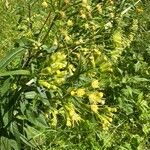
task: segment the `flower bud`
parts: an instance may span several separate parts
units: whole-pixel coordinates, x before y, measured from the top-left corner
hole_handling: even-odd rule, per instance
[[[43,7],[46,8],[48,7],[48,5],[46,1],[45,0],[42,4]]]

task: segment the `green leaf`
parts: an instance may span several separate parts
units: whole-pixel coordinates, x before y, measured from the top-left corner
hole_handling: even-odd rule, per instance
[[[12,52],[6,56],[6,57],[1,60],[0,61],[0,70],[5,68],[11,61],[15,59],[15,57],[23,51],[26,49],[23,48],[18,48],[17,50]]]
[[[28,99],[34,99],[37,94],[35,91],[29,91],[31,92],[26,92],[25,94],[25,98]]]
[[[143,92],[141,92],[138,96],[138,102],[141,103],[143,99]]]
[[[142,129],[145,134],[148,134],[150,131],[150,123],[146,123],[148,124],[143,124],[143,125]]]
[[[20,134],[20,138],[24,144],[28,145],[30,148],[35,148],[35,145],[34,145],[30,142],[29,141],[26,137]]]
[[[127,92],[128,92],[131,97],[132,95],[132,88],[129,86],[127,86]]]
[[[51,53],[57,50],[59,48],[57,47],[59,46],[55,45],[51,47],[50,48],[45,45],[42,46],[45,51],[47,51],[47,53]]]
[[[138,77],[140,76],[135,76],[130,80],[132,80],[136,82],[146,82],[150,81],[149,79]]]
[[[0,144],[0,148],[4,150],[8,150],[11,149],[9,142],[10,142],[8,138],[2,137],[1,136]]]
[[[1,88],[0,89],[0,95],[2,96],[9,90],[11,82],[10,83],[11,78],[9,78],[5,80]]]
[[[45,116],[41,114],[38,116],[36,116],[35,112],[32,111],[34,110],[26,110],[27,117],[28,121],[29,121],[35,125],[39,127],[44,129],[45,128],[47,127],[47,122],[46,124]],[[35,108],[34,109],[35,111]]]
[[[17,142],[14,140],[9,140],[9,143],[13,149],[18,150],[19,150],[19,148]]]
[[[30,71],[26,70],[16,70],[12,71],[0,72],[0,77],[4,76],[8,76],[19,75],[30,75]]]

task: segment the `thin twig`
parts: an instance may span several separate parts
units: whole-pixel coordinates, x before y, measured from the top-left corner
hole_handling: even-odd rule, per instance
[[[43,25],[42,26],[38,35],[38,39],[40,37],[40,33],[41,34],[43,29],[51,15],[51,11],[50,11]]]
[[[31,14],[31,8],[30,3],[28,3],[28,7],[29,11],[28,15],[29,17],[29,29],[33,30],[32,29],[32,25]]]
[[[57,16],[56,14],[50,24],[46,34],[45,35],[41,42],[43,44],[46,39],[48,36],[51,29],[54,24],[55,19],[56,21]]]

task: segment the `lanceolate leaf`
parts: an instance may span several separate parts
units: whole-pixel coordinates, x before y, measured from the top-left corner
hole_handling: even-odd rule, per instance
[[[0,61],[0,70],[7,66],[15,57],[23,51],[26,50],[24,48],[20,48],[18,49],[15,51],[14,51],[6,56],[6,57],[1,60]]]
[[[8,79],[4,81],[4,82],[0,87],[0,95],[2,96],[9,90],[11,82],[11,78],[8,78]]]
[[[0,72],[0,77],[4,76],[8,76],[19,75],[30,75],[30,71],[26,70],[14,70],[14,71]]]

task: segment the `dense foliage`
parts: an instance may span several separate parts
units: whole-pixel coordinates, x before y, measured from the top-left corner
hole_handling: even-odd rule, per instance
[[[22,150],[34,149],[45,150],[55,149],[60,150],[89,150],[146,150],[150,149],[150,48],[150,18],[149,20],[150,5],[149,1],[143,0],[126,0],[120,1],[114,0],[48,0],[2,0],[0,3],[1,20],[0,25],[0,86],[0,148],[4,150]]]

